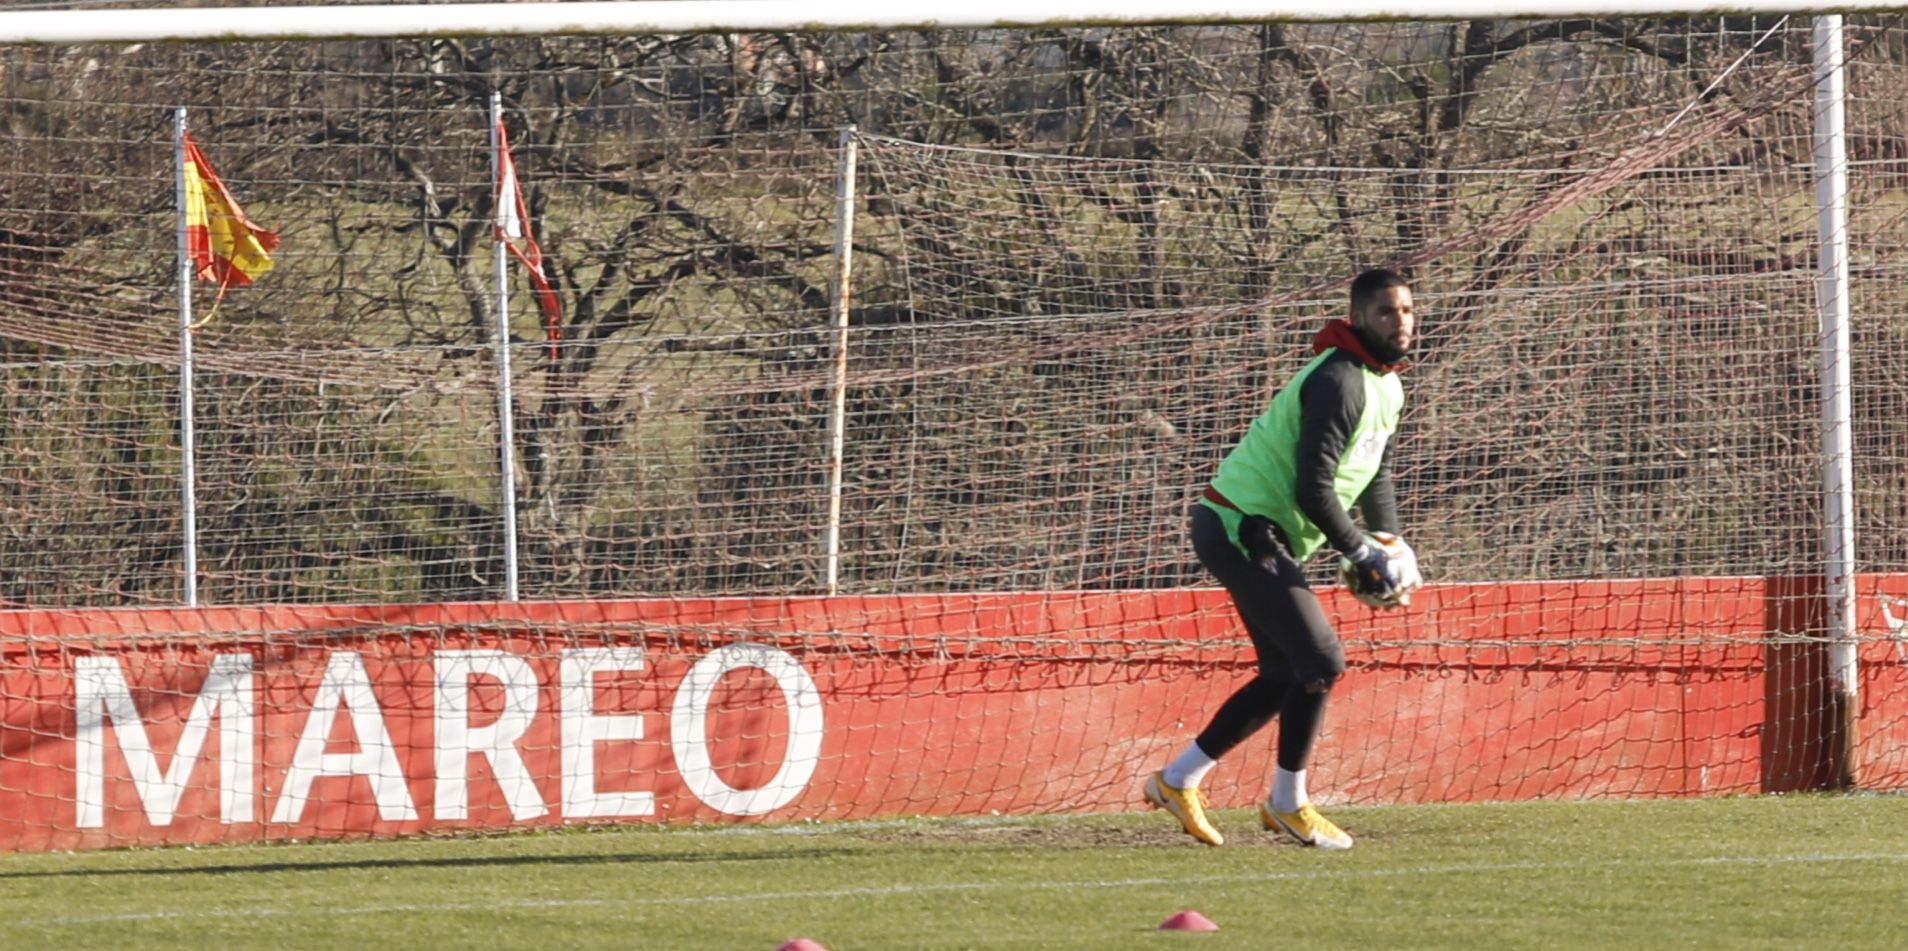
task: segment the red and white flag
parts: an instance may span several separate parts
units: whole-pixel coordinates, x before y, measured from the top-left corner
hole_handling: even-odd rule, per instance
[[[556,347],[561,335],[561,306],[557,295],[544,273],[542,252],[530,230],[528,210],[508,145],[507,132],[500,119],[496,128],[498,178],[496,198],[496,239],[505,243],[510,253],[525,265],[535,286],[539,307],[545,318],[550,345],[550,358],[553,364],[558,357]]]

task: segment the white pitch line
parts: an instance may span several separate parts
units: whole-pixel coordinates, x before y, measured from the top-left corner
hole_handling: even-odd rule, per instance
[[[1591,862],[1557,862],[1458,864],[1391,868],[1290,871],[1250,874],[1027,882],[961,882],[652,898],[491,900],[476,902],[412,903],[325,908],[244,908],[9,919],[0,924],[0,932],[21,928],[78,926],[129,922],[304,917],[354,917],[371,915],[608,907],[658,907],[803,901],[1001,891],[1147,888],[1162,886],[1256,883],[1287,880],[1355,879],[1509,872],[1537,872],[1644,867],[1755,866],[1881,862],[1908,862],[1908,853],[1870,853],[1615,859]]]

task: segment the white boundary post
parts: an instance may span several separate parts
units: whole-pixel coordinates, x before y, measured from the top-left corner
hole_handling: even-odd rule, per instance
[[[514,196],[503,194],[502,144],[497,133],[502,119],[501,94],[493,91],[490,98],[490,142],[492,155],[494,206],[492,227],[496,286],[496,311],[494,348],[497,377],[500,444],[502,545],[505,562],[505,601],[519,601],[513,406],[509,336],[509,288],[506,240],[497,230],[503,219],[503,202],[514,200]]]
[[[839,587],[840,537],[845,439],[845,404],[852,286],[851,275],[857,148],[856,126],[848,125],[840,131],[837,201],[837,233],[835,242],[832,309],[835,332],[831,412],[829,418],[829,448],[827,476],[829,498],[826,534],[826,594],[837,595]]]
[[[180,106],[175,113],[176,202],[178,211],[177,239],[179,312],[181,497],[183,600],[186,607],[196,607],[198,603],[197,567],[195,424],[194,379],[192,337],[192,297],[194,277],[189,248],[185,140],[187,128],[187,109]]]
[[[1847,172],[1844,100],[1845,78],[1843,21],[1840,15],[1824,15],[1813,18],[1813,61],[1816,78],[1813,132],[1819,243],[1818,302],[1820,316],[1824,572],[1830,685],[1840,736],[1841,784],[1852,787],[1856,781],[1856,717],[1859,710],[1858,664],[1855,636],[1855,577],[1851,399],[1851,351],[1847,219]]]

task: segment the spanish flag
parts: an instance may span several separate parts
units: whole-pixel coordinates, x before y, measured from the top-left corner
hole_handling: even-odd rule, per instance
[[[199,278],[219,283],[221,296],[226,288],[233,285],[247,285],[273,267],[269,253],[280,243],[277,235],[254,224],[246,216],[190,136],[186,134],[183,141],[187,248]]]

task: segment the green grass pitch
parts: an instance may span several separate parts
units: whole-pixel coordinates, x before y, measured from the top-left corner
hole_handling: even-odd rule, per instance
[[[1360,840],[1350,853],[1320,853],[1259,833],[1252,813],[1226,810],[1217,817],[1232,841],[1217,850],[1193,844],[1164,814],[582,831],[475,838],[0,856],[0,948],[255,947],[499,948],[513,947],[773,949],[792,937],[808,936],[834,951],[901,948],[1769,948],[1898,948],[1908,944],[1908,797],[1809,795],[1710,800],[1419,806],[1330,809]],[[1191,908],[1219,923],[1218,933],[1159,932],[1155,927],[1175,911]]]

